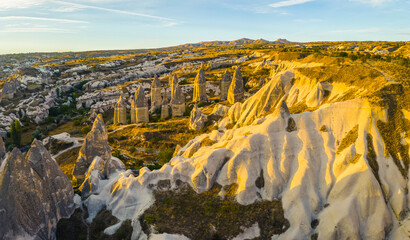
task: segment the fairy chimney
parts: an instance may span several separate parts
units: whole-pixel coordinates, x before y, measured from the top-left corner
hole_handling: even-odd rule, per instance
[[[224,101],[227,100],[228,92],[230,85],[232,81],[231,75],[229,71],[227,70],[226,70],[221,81],[221,93],[220,100]]]
[[[161,83],[158,78],[157,75],[155,75],[151,85],[151,112],[154,112],[161,107],[161,101],[162,103],[161,94]]]
[[[126,114],[127,110],[127,105],[124,99],[120,96],[114,108],[114,124],[127,124]]]
[[[230,104],[234,104],[234,103],[239,101],[243,98],[244,94],[244,91],[243,80],[239,66],[238,66],[235,71],[233,78],[228,91],[228,100]]]
[[[145,97],[144,90],[141,86],[139,86],[135,94],[135,121],[136,123],[143,122],[149,122],[148,105],[147,101]]]
[[[194,83],[193,98],[193,102],[207,102],[208,100],[208,98],[206,92],[206,82],[204,73],[202,68],[201,68],[198,73],[195,79]]]

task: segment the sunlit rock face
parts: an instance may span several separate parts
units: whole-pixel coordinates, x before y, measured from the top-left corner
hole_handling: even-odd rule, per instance
[[[88,133],[80,150],[79,155],[77,159],[73,173],[79,183],[84,182],[85,175],[94,158],[97,156],[101,157],[104,161],[108,161],[111,157],[111,149],[108,143],[108,139],[107,130],[101,115],[100,113],[95,120],[93,124],[92,130]]]
[[[244,87],[243,80],[240,69],[241,68],[237,67],[233,76],[233,78],[228,91],[228,100],[230,104],[234,104],[234,103],[239,101],[243,99],[244,93]]]
[[[154,79],[151,85],[151,112],[154,112],[161,107],[162,100],[161,93],[161,83],[159,80],[157,74],[156,76],[155,74]]]
[[[202,68],[201,68],[198,73],[195,79],[194,83],[193,98],[193,102],[206,102],[208,101],[208,97],[206,93],[206,82],[204,73]]]
[[[193,109],[192,109],[190,117],[190,121],[189,126],[191,130],[195,130],[197,131],[203,128],[208,118],[207,115],[203,114],[200,108],[199,109],[196,103]]]
[[[163,102],[162,100],[161,109],[161,119],[168,119],[170,115],[169,104],[166,98],[164,98]]]
[[[120,96],[114,108],[114,124],[127,124],[126,114],[127,112],[127,105],[125,100]]]
[[[224,101],[227,100],[229,87],[230,87],[232,79],[231,76],[230,72],[227,70],[226,70],[221,81],[221,87],[220,85],[221,91],[221,93],[220,100]]]
[[[135,94],[135,121],[136,123],[143,122],[149,122],[148,104],[146,98],[145,99],[144,89],[140,86],[139,86]]]
[[[233,129],[212,132],[198,136],[179,150],[176,156],[159,170],[151,171],[147,168],[141,169],[139,176],[135,177],[130,170],[120,173],[99,188],[86,202],[88,209],[101,209],[102,205],[112,210],[113,215],[121,219],[137,219],[154,201],[151,187],[165,180],[169,181],[171,189],[178,188],[178,182],[186,182],[198,193],[208,191],[216,184],[224,187],[235,184],[239,187],[233,194],[238,203],[246,205],[262,200],[281,199],[285,217],[290,223],[289,229],[274,239],[308,239],[312,238],[326,239],[408,239],[410,226],[408,189],[410,182],[405,158],[409,155],[404,152],[395,159],[389,151],[380,126],[390,121],[387,109],[359,98],[345,99],[346,87],[336,82],[331,85],[315,81],[292,71],[285,71],[276,75],[254,95],[242,103],[237,103],[230,108],[225,119],[234,123]],[[142,231],[137,220],[133,224],[133,239],[143,239],[147,237]],[[298,113],[292,113],[291,109],[301,104],[307,107],[319,104],[314,110]],[[399,133],[400,144],[409,145],[408,140],[403,133]],[[359,93],[364,94],[361,89],[354,89]],[[404,119],[409,117],[405,114],[400,114]]]
[[[185,97],[182,91],[180,86],[177,83],[176,86],[175,92],[172,99],[171,100],[171,104],[172,116],[175,117],[180,117],[184,115],[185,109]]]
[[[29,151],[25,156],[16,147],[10,154],[0,169],[0,239],[10,240],[19,239],[55,239],[55,232],[57,223],[59,219],[69,217],[74,210],[73,195],[74,195],[71,183],[45,148],[40,141],[34,140]]]

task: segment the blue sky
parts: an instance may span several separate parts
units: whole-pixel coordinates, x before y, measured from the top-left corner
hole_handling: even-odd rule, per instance
[[[404,0],[247,0],[88,0],[0,0],[0,54],[11,53],[49,51],[75,51],[105,49],[132,49],[171,46],[185,43],[215,40],[232,40],[244,37],[255,39],[262,38],[269,40],[280,38],[286,38],[291,41],[329,41],[352,40],[369,40],[406,41],[410,40],[410,0]]]

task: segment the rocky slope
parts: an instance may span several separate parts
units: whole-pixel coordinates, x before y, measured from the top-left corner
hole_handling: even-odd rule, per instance
[[[98,189],[82,203],[89,209],[87,221],[91,224],[102,208],[109,210],[120,222],[105,229],[104,234],[114,234],[126,220],[132,220],[132,239],[174,239],[167,234],[167,226],[157,220],[154,209],[161,209],[162,203],[166,206],[178,206],[184,198],[179,198],[180,194],[195,199],[201,209],[205,206],[205,216],[210,216],[206,206],[220,206],[220,202],[208,199],[212,192],[223,199],[223,204],[231,209],[279,200],[280,205],[269,209],[268,216],[277,216],[278,229],[269,232],[269,239],[405,239],[410,237],[409,195],[409,138],[406,139],[409,123],[397,95],[401,86],[374,75],[376,81],[372,87],[353,80],[347,83],[337,78],[342,72],[337,72],[325,79],[309,77],[313,74],[302,69],[287,66],[285,70],[273,72],[272,80],[246,101],[232,106],[224,119],[219,122],[219,129],[197,137],[184,146],[173,159],[159,170],[151,171],[147,168],[141,169],[137,177],[132,171],[117,171],[107,179],[97,181]],[[229,231],[210,220],[210,228],[203,231],[228,239],[266,237],[266,220],[254,218],[250,215],[238,231]],[[182,230],[193,222],[183,218],[173,221],[171,213],[168,223],[174,234],[190,234]],[[201,197],[195,198],[183,189],[187,185]],[[163,191],[171,191],[171,195],[162,195]],[[234,128],[228,129],[229,122]],[[179,235],[172,235],[177,239]]]
[[[0,239],[56,239],[55,232],[59,220],[70,216],[74,210],[74,205],[73,200],[74,194],[72,188],[71,183],[67,177],[60,169],[55,161],[44,147],[40,141],[34,140],[30,149],[25,156],[16,148],[11,152],[1,165],[0,170]]]

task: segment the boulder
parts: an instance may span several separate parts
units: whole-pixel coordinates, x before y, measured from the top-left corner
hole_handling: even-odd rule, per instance
[[[193,109],[192,109],[190,117],[190,121],[189,126],[191,130],[193,130],[197,131],[203,128],[204,128],[205,125],[208,119],[207,115],[202,113],[201,109],[199,108],[198,107],[196,103]]]
[[[30,148],[25,157],[16,147],[11,153],[5,161],[4,166],[0,173],[0,239],[6,240],[17,239],[56,239],[55,233],[57,224],[60,218],[67,218],[73,213],[75,206],[73,200],[74,194],[71,183],[67,176],[65,175],[40,141],[34,140]]]
[[[227,70],[226,70],[221,81],[221,91],[220,100],[224,101],[227,100],[229,87],[230,87],[232,80],[230,72]]]
[[[87,135],[80,150],[79,155],[76,161],[74,169],[73,174],[80,184],[84,181],[86,173],[89,167],[96,156],[101,157],[104,161],[108,161],[111,157],[111,149],[108,143],[108,139],[107,130],[101,115],[100,113],[95,120],[91,131]]]
[[[238,66],[235,71],[232,82],[231,83],[228,92],[228,100],[230,104],[234,104],[234,103],[239,101],[243,98],[244,94],[244,87],[243,80],[239,66]]]
[[[198,73],[195,79],[194,83],[193,98],[193,102],[206,102],[208,101],[208,97],[206,93],[206,82],[204,73],[202,68],[201,68]]]
[[[114,124],[127,124],[126,113],[127,115],[127,104],[125,100],[120,96],[114,108]]]

